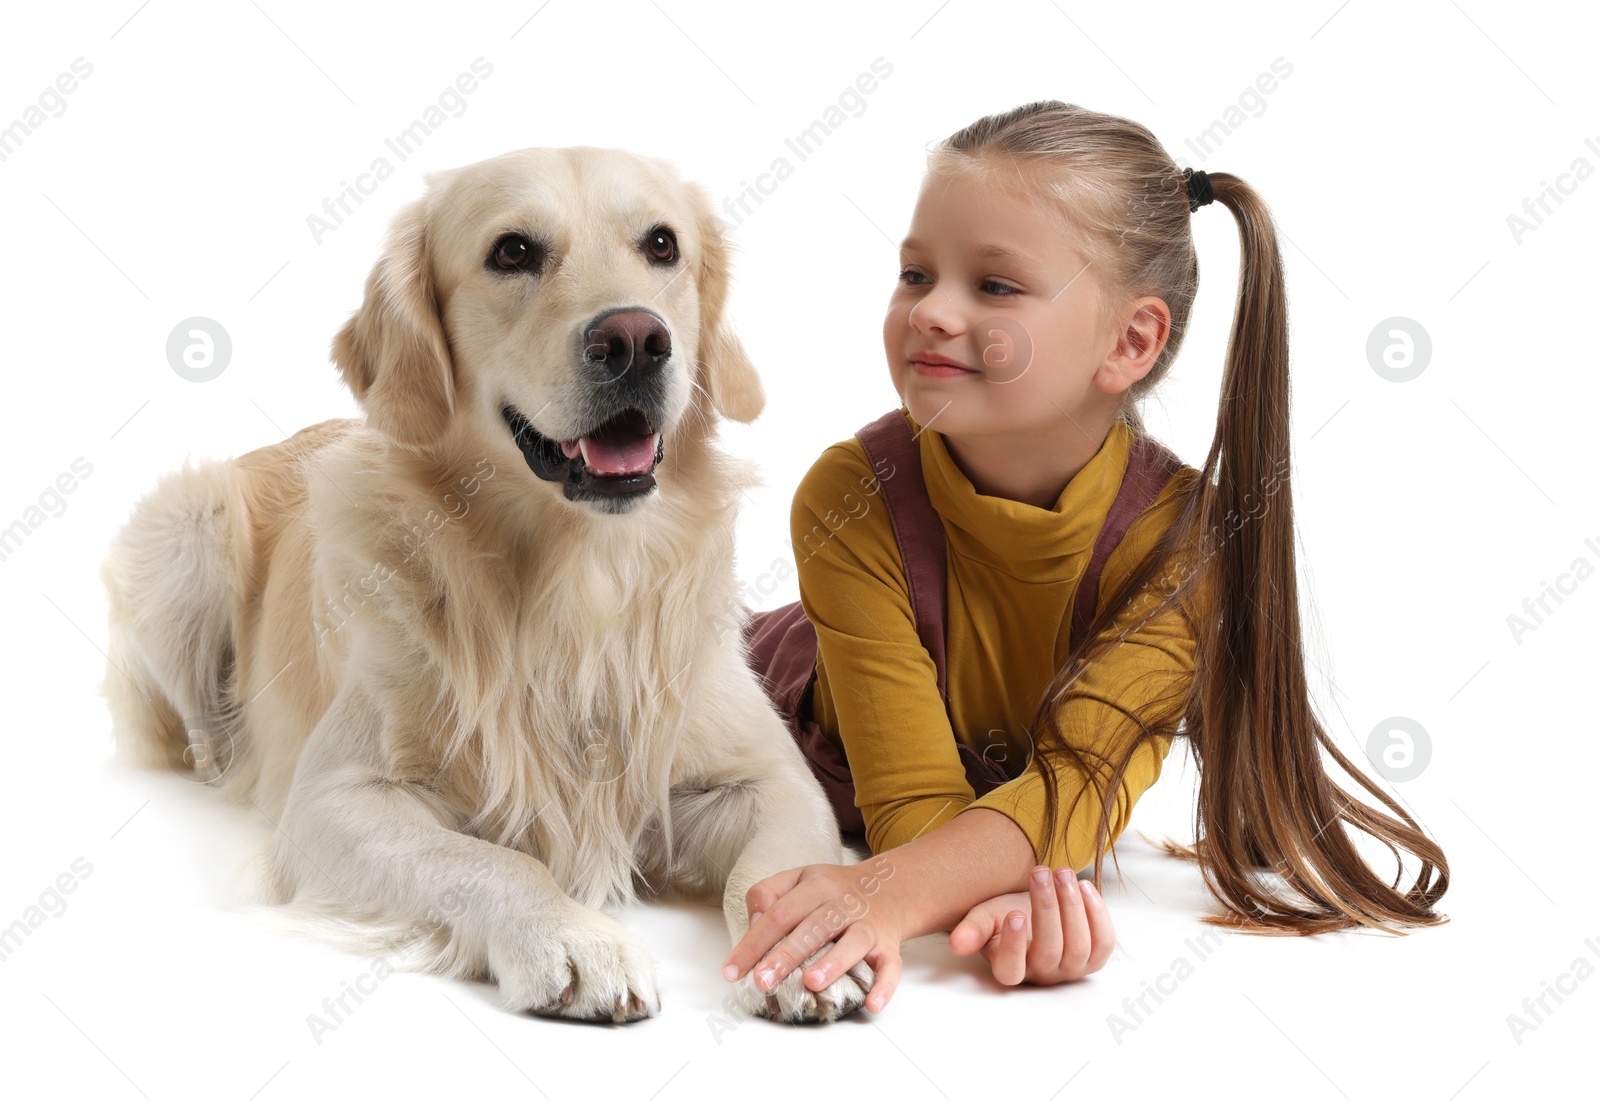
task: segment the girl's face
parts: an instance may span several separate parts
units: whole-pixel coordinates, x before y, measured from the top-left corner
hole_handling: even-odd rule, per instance
[[[1115,342],[1096,333],[1099,283],[1087,259],[1072,247],[1059,220],[1014,183],[982,184],[969,173],[926,177],[901,252],[901,273],[884,322],[885,348],[893,384],[915,419],[951,438],[1056,433],[1076,422],[1087,431],[1109,426],[1126,385],[1107,361]]]

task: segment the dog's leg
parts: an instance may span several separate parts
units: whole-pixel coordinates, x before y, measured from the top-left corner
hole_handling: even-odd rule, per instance
[[[716,754],[684,761],[698,776],[674,784],[672,792],[673,856],[669,879],[701,897],[720,898],[731,939],[736,944],[749,929],[746,895],[754,884],[778,872],[815,863],[854,863],[857,855],[843,846],[829,802],[782,724],[752,681],[750,695],[740,692],[737,729],[705,732],[694,741],[694,756]],[[803,967],[796,969],[769,994],[755,985],[753,973],[740,980],[734,994],[745,1013],[790,1022],[829,1021],[848,1015],[862,1006],[873,979],[872,969],[862,960],[819,993],[803,986]],[[808,966],[833,946],[825,930],[795,930],[818,941],[816,949],[804,962]]]
[[[313,734],[301,760],[281,825],[274,861],[300,891],[359,915],[447,925],[460,955],[482,961],[497,982],[506,1008],[584,1020],[627,1021],[660,1013],[655,965],[642,941],[611,916],[577,903],[561,889],[547,867],[533,857],[454,830],[459,815],[423,785],[396,781],[371,763],[383,759],[379,747],[398,741],[370,695],[348,682]],[[464,877],[473,881],[471,890],[461,890]]]

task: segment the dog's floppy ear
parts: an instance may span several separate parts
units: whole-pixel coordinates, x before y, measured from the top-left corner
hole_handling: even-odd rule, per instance
[[[765,404],[765,395],[759,376],[724,313],[730,278],[729,250],[708,197],[702,189],[696,189],[701,245],[701,252],[696,273],[701,315],[700,356],[703,369],[703,383],[717,412],[723,417],[748,424],[760,414]]]
[[[383,252],[367,279],[363,303],[335,336],[331,354],[343,379],[366,412],[370,424],[395,441],[413,448],[425,447],[442,433],[454,411],[453,366],[440,315],[427,249],[427,196],[407,204],[393,218]]]

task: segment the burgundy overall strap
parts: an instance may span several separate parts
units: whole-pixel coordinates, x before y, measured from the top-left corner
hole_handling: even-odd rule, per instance
[[[1100,574],[1105,562],[1135,518],[1153,503],[1163,487],[1181,467],[1181,461],[1169,450],[1149,436],[1138,434],[1131,444],[1126,471],[1118,492],[1094,545],[1090,563],[1078,587],[1072,621],[1072,641],[1075,645],[1088,629],[1097,608]]]
[[[947,570],[945,539],[942,521],[931,503],[921,471],[920,449],[906,416],[898,407],[857,431],[857,435],[877,476],[905,571],[906,581],[919,637],[935,663],[940,696],[948,703],[945,637]]]

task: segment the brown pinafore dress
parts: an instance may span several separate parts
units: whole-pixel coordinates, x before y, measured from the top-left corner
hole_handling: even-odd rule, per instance
[[[873,468],[891,471],[879,481],[903,564],[919,637],[936,665],[938,690],[948,712],[949,701],[945,651],[947,565],[943,522],[931,503],[921,471],[920,450],[904,413],[898,407],[856,432]],[[774,609],[751,613],[743,627],[751,667],[759,676],[773,706],[784,719],[813,772],[827,794],[842,833],[864,834],[865,829],[847,759],[810,716],[817,657],[816,632],[798,601]],[[1089,565],[1076,593],[1071,631],[1074,640],[1086,630],[1095,612],[1101,568],[1135,517],[1150,505],[1182,463],[1156,440],[1142,434],[1134,438],[1124,479],[1095,542]],[[1012,778],[999,763],[956,741],[968,780],[979,798]]]

